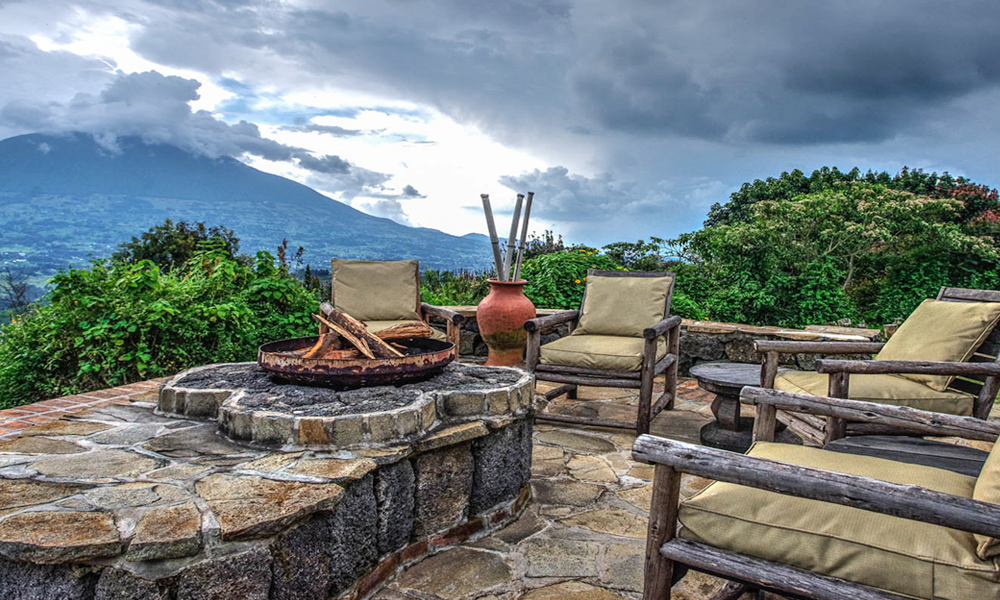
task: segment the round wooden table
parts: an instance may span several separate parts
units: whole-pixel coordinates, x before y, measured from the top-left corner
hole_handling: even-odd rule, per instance
[[[752,443],[753,418],[740,416],[741,404],[739,395],[744,386],[761,386],[761,365],[741,363],[716,362],[699,364],[690,368],[690,374],[698,381],[699,387],[716,395],[711,407],[717,421],[704,425],[700,432],[701,444],[738,452],[745,452]],[[787,443],[801,443],[801,439],[791,432],[786,430],[784,424],[778,422],[776,428],[776,441]],[[779,372],[789,370],[779,368]]]

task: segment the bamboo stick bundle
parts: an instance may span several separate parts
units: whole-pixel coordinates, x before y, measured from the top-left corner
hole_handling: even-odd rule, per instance
[[[512,282],[520,279],[520,273],[523,255],[526,247],[526,240],[531,209],[534,193],[530,191],[528,193],[524,211],[524,217],[523,221],[520,241],[513,273],[511,278]]]
[[[487,222],[488,230],[493,252],[497,276],[498,280],[503,280],[503,261],[501,257],[500,248],[493,215],[488,194],[482,194],[481,197]]]
[[[511,227],[507,243],[506,252],[504,258],[504,268],[502,280],[506,281],[510,281],[511,268],[513,264],[513,259],[517,242],[517,232],[524,194],[517,194],[514,212],[512,218]]]

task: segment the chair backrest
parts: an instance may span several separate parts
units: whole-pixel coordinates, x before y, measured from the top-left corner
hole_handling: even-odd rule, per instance
[[[669,283],[664,300],[661,318],[669,317],[675,278],[675,274],[671,272],[648,272],[616,271],[592,269],[587,269],[587,283],[585,287],[580,309],[581,318],[580,323],[581,331],[587,327],[587,317],[590,312],[587,306],[587,291],[592,283],[592,278],[600,278],[604,277],[613,278],[669,278]],[[641,329],[630,335],[641,336]],[[644,325],[644,327],[652,326],[655,322]],[[629,299],[623,299],[626,303]]]
[[[368,261],[348,260],[333,258],[331,262],[331,304],[355,318],[364,321],[420,320],[420,283],[419,264],[417,260],[397,261]]]
[[[975,416],[984,419],[988,416],[994,400],[1000,387],[1000,377],[987,377],[980,379],[973,377],[955,377],[949,385],[949,389],[976,395]],[[937,300],[953,302],[1000,302],[1000,291],[942,287],[939,292]],[[1000,362],[1000,327],[995,327],[993,331],[988,335],[969,360],[973,362]]]

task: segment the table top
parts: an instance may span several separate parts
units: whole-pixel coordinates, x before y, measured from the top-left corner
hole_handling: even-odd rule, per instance
[[[745,386],[759,386],[761,382],[761,366],[757,364],[721,362],[703,363],[690,367],[690,375],[699,381],[699,385],[705,388],[705,384],[715,387],[721,387],[732,388],[737,392]],[[779,371],[786,371],[789,369],[779,369]]]

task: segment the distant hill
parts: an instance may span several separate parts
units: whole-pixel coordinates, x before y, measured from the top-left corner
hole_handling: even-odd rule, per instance
[[[291,247],[305,246],[305,260],[320,269],[333,257],[381,260],[416,258],[425,267],[454,270],[486,268],[491,262],[487,237],[477,234],[456,237],[434,229],[406,227],[387,219],[370,216],[288,179],[256,170],[232,158],[209,159],[172,146],[144,144],[139,138],[121,138],[119,154],[108,153],[85,134],[58,136],[28,134],[0,141],[0,266],[7,265],[38,275],[49,275],[61,267],[85,265],[88,255],[107,258],[119,244],[169,218],[175,221],[203,221],[210,225],[223,225],[235,231],[241,242],[241,250],[250,253],[263,249],[273,252],[285,237]]]

